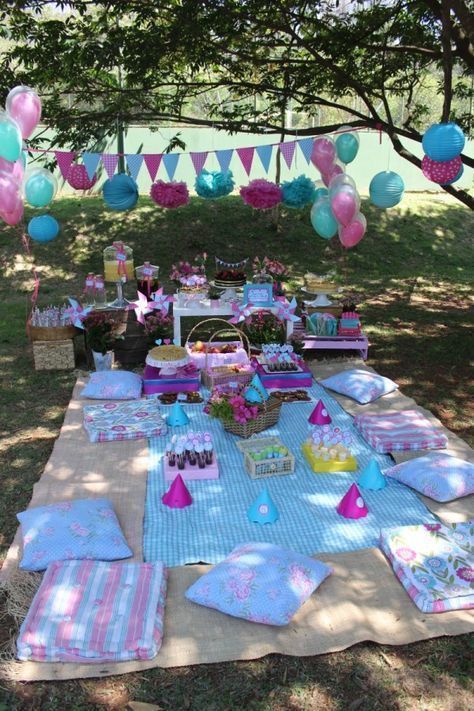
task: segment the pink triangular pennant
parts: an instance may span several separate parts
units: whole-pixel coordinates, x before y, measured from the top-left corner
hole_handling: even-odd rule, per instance
[[[110,180],[113,176],[118,162],[118,154],[112,154],[102,153],[102,162],[106,171],[108,177]]]
[[[191,152],[190,154],[193,165],[195,169],[196,174],[199,174],[203,169],[208,156],[208,152]]]
[[[289,169],[290,170],[293,159],[295,151],[296,143],[295,141],[292,141],[284,143],[280,143],[279,146],[281,152]]]
[[[254,153],[254,147],[246,147],[244,148],[237,148],[236,150],[238,154],[244,168],[249,177],[250,173],[253,161]]]
[[[144,154],[144,161],[147,167],[151,180],[155,181],[156,176],[161,163],[162,158],[162,154]]]
[[[62,176],[66,181],[67,179],[68,173],[75,156],[75,152],[69,151],[55,151],[54,153],[59,168]]]

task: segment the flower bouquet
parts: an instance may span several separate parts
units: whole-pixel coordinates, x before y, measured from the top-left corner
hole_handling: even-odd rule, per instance
[[[208,414],[221,420],[225,430],[242,437],[247,438],[276,424],[279,418],[281,407],[281,400],[270,395],[268,399],[264,399],[263,395],[254,385],[250,384],[236,388],[229,384],[222,386],[216,386],[213,390],[205,409]],[[248,388],[252,388],[261,395],[261,403],[248,402],[245,398],[245,393]]]
[[[262,261],[258,256],[253,261],[252,266],[254,277],[254,281],[259,280],[264,282],[271,278],[273,282],[273,288],[274,296],[279,296],[284,295],[284,289],[282,285],[282,281],[289,276],[289,271],[287,267],[279,261],[270,259],[265,256]]]
[[[177,265],[173,264],[171,270],[169,277],[180,289],[187,291],[197,291],[205,293],[207,290],[207,280],[205,267],[208,253],[204,252],[195,256],[193,264],[187,261],[179,261]]]
[[[153,311],[152,313],[145,315],[144,329],[148,339],[150,347],[154,346],[158,339],[173,339],[173,318],[168,314],[166,314],[161,311]]]

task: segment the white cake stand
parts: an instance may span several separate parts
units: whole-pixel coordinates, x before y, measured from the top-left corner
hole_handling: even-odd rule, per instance
[[[227,303],[234,301],[239,301],[240,299],[239,295],[237,294],[237,290],[242,291],[244,285],[237,287],[231,286],[233,287],[227,287],[217,286],[213,280],[208,283],[213,287],[217,289],[222,291],[222,295],[221,297],[222,301]]]
[[[146,357],[146,364],[156,368],[160,368],[160,375],[164,375],[169,376],[175,375],[178,369],[186,365],[189,361],[189,356],[186,352],[186,356],[179,360],[170,361],[168,360],[160,360],[152,357],[149,353]]]
[[[304,302],[305,306],[316,307],[325,307],[333,305],[333,302],[328,299],[327,294],[338,293],[339,287],[336,286],[330,289],[327,289],[323,292],[319,292],[311,291],[304,287],[302,287],[302,291],[307,294],[315,296],[316,298],[312,300],[305,300]]]

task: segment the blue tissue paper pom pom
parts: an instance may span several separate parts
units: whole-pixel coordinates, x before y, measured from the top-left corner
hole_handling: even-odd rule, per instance
[[[315,193],[315,186],[313,181],[305,175],[301,175],[291,181],[287,181],[282,184],[281,187],[283,198],[282,203],[288,207],[297,209],[302,208],[313,201]]]
[[[231,170],[225,172],[215,171],[208,171],[204,169],[198,175],[195,182],[195,189],[197,194],[201,197],[209,199],[213,199],[225,196],[231,193],[235,186]]]

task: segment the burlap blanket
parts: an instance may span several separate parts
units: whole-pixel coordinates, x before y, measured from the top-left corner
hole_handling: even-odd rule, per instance
[[[158,656],[152,661],[91,665],[14,662],[4,665],[4,675],[19,680],[40,680],[82,678],[117,674],[157,667],[166,667],[257,658],[273,652],[297,656],[320,654],[340,650],[362,641],[369,640],[385,644],[405,644],[433,637],[470,632],[474,627],[474,613],[470,611],[449,612],[439,615],[421,614],[396,579],[384,557],[377,549],[366,549],[349,553],[317,556],[331,563],[335,572],[300,610],[288,626],[280,628],[248,623],[193,604],[185,599],[184,591],[208,566],[185,566],[171,569],[165,619],[164,642]],[[143,518],[147,476],[147,447],[144,441],[91,444],[82,428],[82,407],[89,402],[78,397],[84,383],[80,378],[75,387],[62,429],[44,473],[34,488],[30,507],[71,498],[106,497],[112,500],[135,560],[142,560]],[[447,522],[466,520],[474,516],[473,496],[448,504],[439,504],[423,497],[424,502],[434,513]],[[0,583],[14,596],[15,588],[28,573],[18,573],[18,562],[21,556],[21,540],[17,532],[0,574]],[[385,397],[370,406],[358,406],[346,398],[336,397],[348,411],[398,409],[418,406],[399,392]],[[313,369],[316,377],[321,378],[355,365],[351,363],[316,363]],[[449,450],[472,460],[473,452],[462,440],[445,430],[449,438]]]

